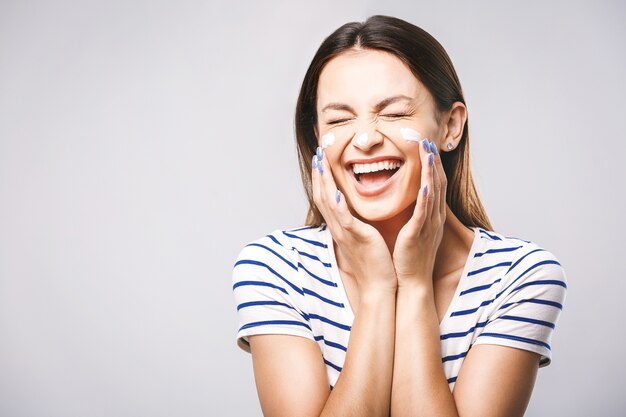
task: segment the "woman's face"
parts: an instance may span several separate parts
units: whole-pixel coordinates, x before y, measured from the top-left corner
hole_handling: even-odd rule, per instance
[[[319,146],[323,148],[337,186],[342,191],[353,214],[362,220],[371,222],[388,220],[400,214],[411,212],[421,185],[420,180],[421,166],[419,155],[420,138],[426,138],[435,143],[439,150],[443,133],[435,118],[435,103],[430,93],[403,62],[390,53],[376,50],[361,50],[357,52],[349,51],[334,58],[326,64],[320,75],[317,94],[317,122],[316,131]],[[360,165],[379,161],[383,162],[382,166]]]

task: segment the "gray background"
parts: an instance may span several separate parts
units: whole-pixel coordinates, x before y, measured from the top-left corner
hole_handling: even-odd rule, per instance
[[[624,233],[624,109],[626,61],[626,9],[622,1],[499,2],[385,1],[248,2],[146,1],[0,2],[0,416],[260,416],[249,355],[235,346],[237,321],[230,280],[231,267],[242,245],[275,229],[302,225],[306,207],[297,169],[293,130],[294,105],[304,72],[322,39],[343,23],[382,13],[400,17],[426,29],[444,45],[456,66],[468,103],[474,167],[479,189],[497,231],[535,241],[555,254],[565,266],[570,285],[565,309],[553,338],[553,364],[541,370],[527,416],[615,416],[626,411],[623,380],[625,270],[619,243]]]

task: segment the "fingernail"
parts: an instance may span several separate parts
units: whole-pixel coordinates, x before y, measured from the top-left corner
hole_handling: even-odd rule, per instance
[[[336,191],[336,201],[338,205],[340,201],[341,194],[338,188]]]
[[[433,142],[431,142],[430,145],[431,152],[436,155],[438,153],[437,151],[437,147],[435,143]]]
[[[317,168],[317,155],[313,155],[312,162],[312,168],[315,169]]]
[[[430,147],[428,143],[429,143],[427,139],[424,139],[422,143],[423,143],[423,147],[426,152],[429,152],[430,151]]]
[[[321,148],[322,147],[317,147],[316,152],[316,154],[319,160],[321,161],[323,157],[323,152]]]
[[[423,192],[424,196],[427,196],[428,194],[428,185],[425,185]]]
[[[317,167],[319,171],[320,174],[323,174],[323,165],[321,160],[318,160],[317,163]]]
[[[430,153],[432,154],[429,154],[429,165],[432,166],[433,166],[434,162],[434,154]]]

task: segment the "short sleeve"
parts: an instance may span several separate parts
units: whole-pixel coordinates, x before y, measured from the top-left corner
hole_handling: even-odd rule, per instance
[[[304,304],[303,288],[299,285],[297,263],[290,259],[290,251],[270,237],[260,239],[245,246],[238,255],[232,271],[232,287],[238,316],[239,326],[236,338],[238,347],[250,353],[248,336],[260,334],[285,334],[301,336],[315,341]]]
[[[547,366],[551,361],[551,338],[564,304],[567,287],[565,272],[558,260],[551,253],[539,248],[534,248],[527,252],[513,264],[503,279],[503,287],[496,296],[493,309],[483,330],[476,340],[474,344],[497,344],[531,351],[541,354],[540,366]]]

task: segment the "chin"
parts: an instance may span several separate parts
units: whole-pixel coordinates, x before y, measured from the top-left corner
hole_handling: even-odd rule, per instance
[[[406,213],[408,209],[412,213],[414,205],[400,207],[396,202],[388,202],[388,204],[380,202],[364,203],[360,202],[360,204],[352,209],[354,215],[362,221],[369,223],[388,221]]]

